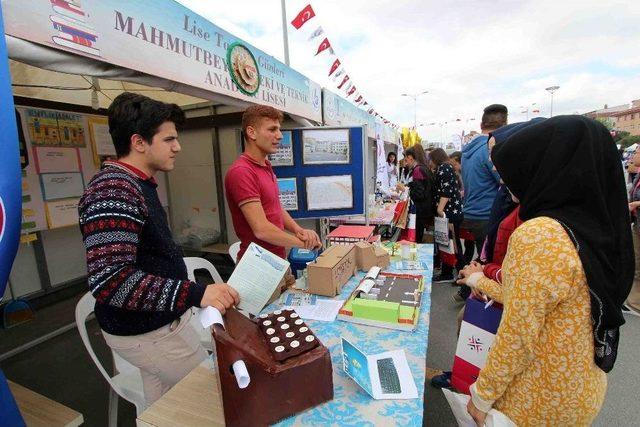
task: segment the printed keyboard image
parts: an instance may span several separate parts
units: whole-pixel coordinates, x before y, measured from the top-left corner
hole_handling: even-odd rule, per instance
[[[397,394],[401,393],[401,387],[399,377],[392,358],[386,358],[384,359],[378,359],[377,362],[378,371],[382,392],[386,394]]]

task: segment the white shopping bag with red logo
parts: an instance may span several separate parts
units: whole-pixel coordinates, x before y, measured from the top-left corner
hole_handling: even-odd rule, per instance
[[[452,372],[451,383],[454,388],[461,392],[469,394],[469,388],[477,379],[481,369],[485,366],[488,354],[495,338],[502,315],[503,310],[501,304],[492,304],[475,298],[472,296],[467,299],[456,350]]]

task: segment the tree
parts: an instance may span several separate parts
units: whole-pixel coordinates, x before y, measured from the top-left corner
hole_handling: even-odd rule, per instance
[[[620,143],[621,140],[631,135],[630,134],[630,133],[626,131],[617,131],[615,134],[614,138],[613,136],[614,141],[616,144]]]
[[[634,144],[640,144],[640,135],[633,136],[629,135],[625,136],[627,137],[622,138],[619,142],[622,146],[622,147],[626,148]]]
[[[611,118],[607,117],[600,117],[596,118],[596,120],[604,125],[609,131],[613,130],[614,126],[614,122]]]

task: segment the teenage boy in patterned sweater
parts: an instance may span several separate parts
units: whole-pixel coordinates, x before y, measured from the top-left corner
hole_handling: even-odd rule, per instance
[[[80,226],[87,254],[88,280],[90,290],[96,299],[95,314],[108,345],[123,358],[141,369],[146,402],[150,405],[207,357],[197,335],[190,323],[191,307],[213,306],[223,312],[240,301],[237,292],[226,284],[204,285],[189,281],[181,251],[173,241],[165,213],[158,198],[156,180],[152,177],[159,171],[173,170],[176,155],[181,150],[175,126],[184,123],[184,113],[177,105],[162,103],[141,95],[126,92],[115,98],[108,111],[110,132],[119,160],[105,163],[103,168],[90,182],[79,204]]]

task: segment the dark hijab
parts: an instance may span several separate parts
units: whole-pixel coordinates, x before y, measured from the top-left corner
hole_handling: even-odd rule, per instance
[[[486,251],[486,262],[491,263],[493,260],[495,245],[498,230],[501,223],[518,205],[513,200],[509,191],[505,185],[501,184],[494,200],[491,210],[488,223],[485,249]],[[526,127],[544,120],[544,118],[536,118],[529,121],[510,124],[502,127],[489,134],[489,138],[494,137],[496,144],[506,141],[512,135]]]
[[[520,217],[524,221],[537,217],[546,216],[555,219],[563,225],[576,245],[590,290],[596,364],[605,372],[612,370],[617,354],[619,327],[625,322],[620,308],[630,291],[634,274],[634,256],[624,177],[616,147],[608,130],[600,123],[582,116],[557,116],[518,131],[504,142],[495,146],[492,155],[492,160],[504,182],[521,203]]]

